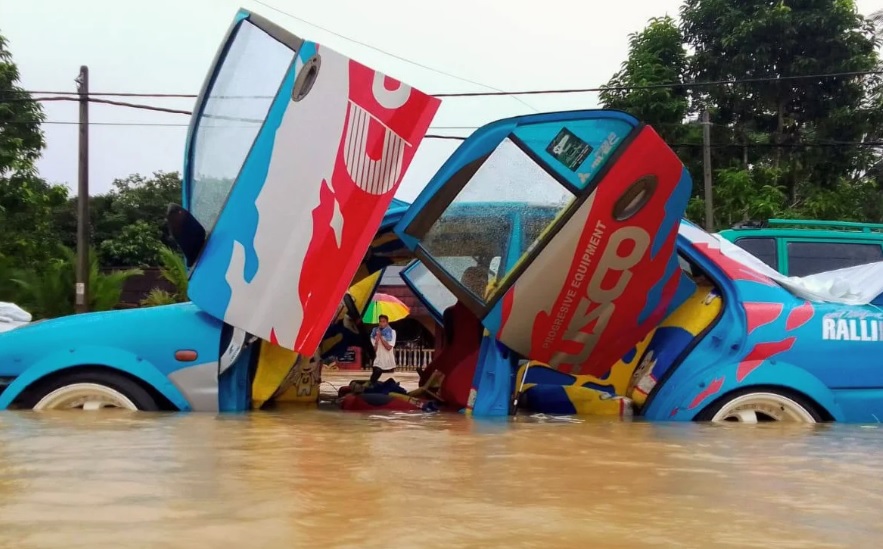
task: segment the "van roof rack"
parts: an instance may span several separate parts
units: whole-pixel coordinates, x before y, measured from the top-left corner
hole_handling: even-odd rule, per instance
[[[818,220],[781,219],[769,219],[764,226],[773,227],[781,227],[790,226],[808,228],[814,228],[836,230],[852,229],[867,233],[875,231],[883,230],[883,224],[879,223],[869,223],[842,221]]]

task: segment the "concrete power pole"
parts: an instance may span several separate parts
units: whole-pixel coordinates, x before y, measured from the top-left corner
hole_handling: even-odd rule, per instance
[[[704,189],[705,213],[705,227],[707,231],[712,232],[714,227],[713,218],[712,187],[711,155],[710,142],[710,127],[711,125],[708,111],[704,110],[702,114],[703,136],[703,155]]]
[[[77,313],[88,312],[89,245],[90,241],[89,186],[89,146],[88,142],[89,134],[89,89],[88,66],[81,66],[79,76],[76,81],[78,86],[79,100],[79,143],[78,198],[77,253],[75,300],[75,309]]]

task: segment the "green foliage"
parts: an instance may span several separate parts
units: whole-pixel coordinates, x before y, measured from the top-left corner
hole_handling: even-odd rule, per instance
[[[134,265],[143,266],[156,265],[159,259],[159,254],[162,247],[162,243],[159,237],[159,230],[155,225],[143,220],[138,220],[133,223],[122,227],[115,237],[101,241],[99,245],[99,254],[104,259],[106,264],[115,265],[124,265],[129,266]]]
[[[25,267],[34,267],[52,257],[58,237],[53,221],[53,210],[64,205],[68,199],[66,186],[52,185],[30,174],[15,174],[7,178],[0,178],[0,250],[10,259]]]
[[[687,89],[680,87],[661,87],[646,89],[633,89],[635,87],[684,81],[688,68],[688,60],[681,33],[673,19],[667,16],[662,18],[654,18],[642,32],[632,34],[629,39],[630,55],[621,68],[608,83],[609,88],[602,91],[599,96],[607,108],[626,111],[643,120],[652,120],[658,132],[669,142],[682,138],[684,131],[683,121],[688,112],[689,100]]]
[[[23,89],[18,84],[20,77],[18,69],[14,62],[6,39],[0,34],[0,98],[4,99],[0,103],[0,179],[5,179],[13,175],[33,175],[35,170],[34,164],[39,157],[45,145],[40,123],[45,119],[41,106]]]
[[[162,247],[160,251],[161,265],[160,272],[162,277],[172,285],[175,291],[172,293],[160,288],[154,288],[140,304],[144,306],[153,306],[179,303],[187,301],[187,289],[189,280],[186,266],[183,258],[180,254],[168,247]]]
[[[678,25],[670,18],[652,19],[644,30],[631,36],[629,56],[608,86],[637,86],[678,82],[758,79],[738,84],[630,90],[606,90],[600,95],[605,107],[627,110],[653,126],[674,147],[694,176],[694,193],[687,215],[698,222],[703,218],[701,127],[694,120],[703,108],[711,114],[713,188],[716,227],[728,226],[731,222],[775,216],[883,221],[883,197],[880,192],[881,156],[874,147],[836,145],[842,143],[883,140],[883,80],[878,76],[796,79],[769,81],[764,78],[874,70],[882,65],[876,49],[883,21],[883,13],[875,14],[880,26],[858,14],[852,0],[804,0],[786,3],[757,0],[684,0]]]
[[[142,299],[140,303],[143,307],[150,307],[174,304],[179,302],[173,294],[161,288],[153,288],[148,294],[146,298]]]
[[[115,180],[111,191],[107,195],[92,198],[94,238],[104,265],[113,266],[154,266],[160,262],[160,251],[163,246],[178,249],[176,244],[169,233],[166,224],[166,213],[169,203],[181,203],[181,179],[178,173],[155,172],[151,178],[136,174],[123,179]]]
[[[69,249],[61,247],[57,258],[48,261],[38,269],[26,270],[19,270],[11,280],[20,288],[15,302],[30,312],[36,318],[51,318],[73,314],[75,310],[76,254]],[[97,254],[92,251],[90,255],[88,286],[89,290],[88,305],[90,311],[100,311],[111,310],[119,303],[124,283],[129,278],[143,273],[140,269],[130,269],[117,271],[107,274],[101,273]]]

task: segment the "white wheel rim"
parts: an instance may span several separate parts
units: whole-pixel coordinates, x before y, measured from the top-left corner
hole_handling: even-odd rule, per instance
[[[774,393],[750,393],[738,397],[725,404],[714,416],[711,421],[716,422],[729,422],[754,423],[775,421],[801,423],[816,423],[815,419],[806,409],[790,398]]]
[[[92,383],[77,383],[58,388],[45,396],[34,406],[33,410],[78,410],[91,411],[111,408],[122,409],[134,411],[138,410],[137,406],[127,397],[118,391],[103,385]]]

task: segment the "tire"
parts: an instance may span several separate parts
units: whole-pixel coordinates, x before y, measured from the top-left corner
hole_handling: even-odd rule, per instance
[[[78,368],[38,382],[26,390],[26,394],[19,399],[20,408],[39,410],[88,410],[114,408],[135,411],[159,411],[156,400],[138,383],[125,375],[103,370]]]
[[[762,387],[753,387],[728,393],[710,404],[696,416],[696,421],[753,423],[779,422],[806,423],[819,423],[824,421],[816,406],[805,397],[794,392],[778,388]]]

